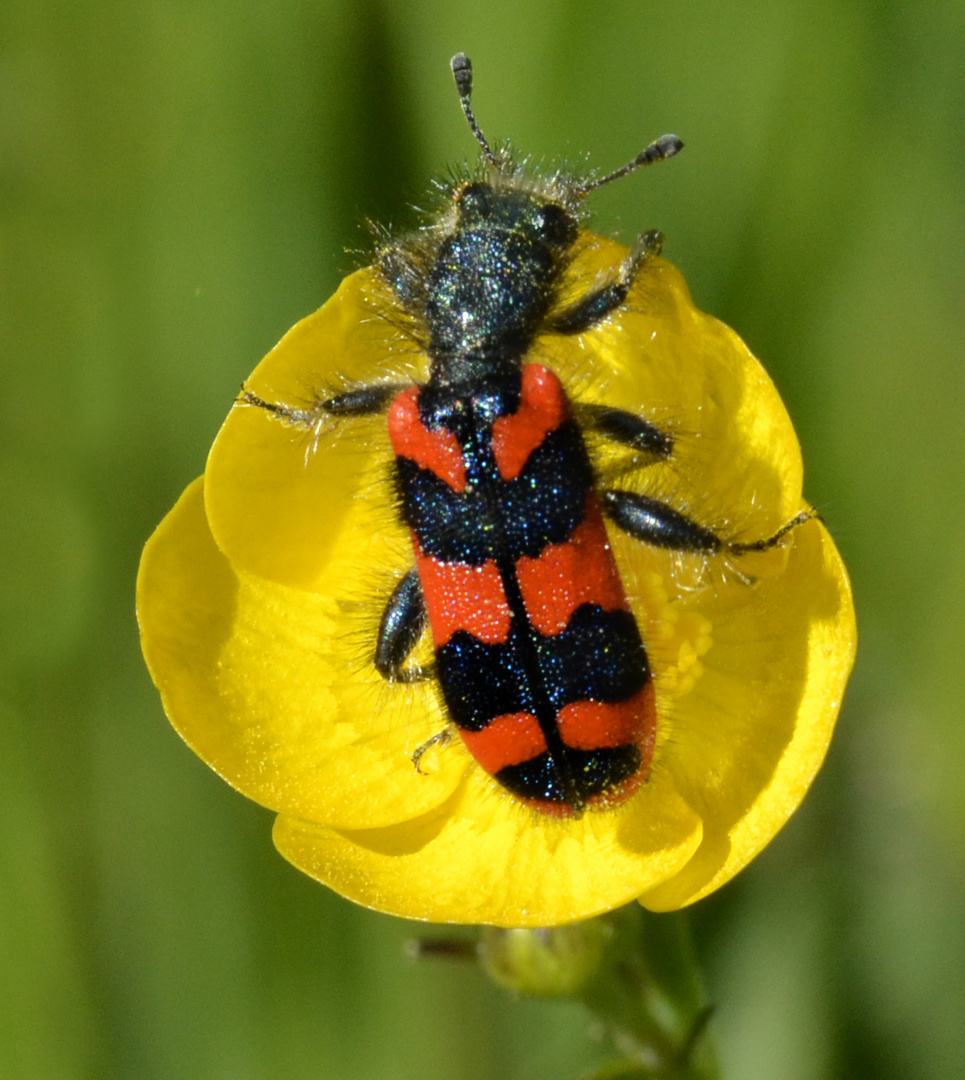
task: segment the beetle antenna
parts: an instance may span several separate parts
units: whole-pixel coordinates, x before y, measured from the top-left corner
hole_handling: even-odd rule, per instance
[[[637,169],[676,155],[685,145],[676,135],[668,134],[654,141],[626,165],[601,178],[589,181],[574,188],[572,193],[578,197],[583,197],[589,192],[620,178]]]
[[[464,114],[474,136],[481,147],[484,156],[489,164],[495,168],[499,168],[499,161],[481,131],[475,119],[470,103],[472,87],[472,67],[471,62],[465,54],[461,52],[452,57],[450,64]]]

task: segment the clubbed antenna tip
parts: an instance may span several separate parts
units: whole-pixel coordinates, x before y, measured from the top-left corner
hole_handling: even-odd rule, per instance
[[[603,177],[586,183],[577,188],[574,193],[581,197],[589,192],[620,178],[637,169],[676,155],[684,147],[684,143],[676,135],[667,134],[652,142],[631,161],[624,166]]]
[[[450,65],[463,111],[470,128],[474,136],[482,149],[484,156],[491,165],[498,168],[499,162],[481,131],[475,119],[471,106],[472,78],[472,65],[466,54],[460,52],[453,56]]]
[[[471,62],[465,53],[460,52],[453,56],[450,63],[451,69],[460,98],[468,100],[471,96],[472,84],[472,69]]]

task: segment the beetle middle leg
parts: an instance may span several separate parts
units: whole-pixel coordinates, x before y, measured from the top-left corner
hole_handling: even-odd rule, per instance
[[[674,445],[674,437],[633,412],[601,404],[577,404],[576,415],[582,426],[611,441],[661,460],[670,458]]]
[[[309,408],[299,408],[269,401],[257,395],[243,386],[237,403],[259,407],[287,422],[315,428],[321,417],[357,417],[373,415],[384,411],[394,396],[404,389],[404,384],[386,383],[360,387],[323,398],[318,398]]]
[[[423,743],[415,750],[411,756],[411,760],[417,773],[422,773],[421,764],[421,760],[428,750],[438,745],[441,749],[446,747],[453,737],[452,730],[447,727],[442,730]]]
[[[318,396],[308,407],[298,407],[267,400],[242,386],[242,392],[235,405],[251,406],[263,409],[281,422],[308,431],[311,437],[305,453],[306,465],[311,454],[317,450],[322,437],[338,419],[372,416],[385,411],[395,395],[405,388],[405,384],[387,383],[359,387],[324,398]]]

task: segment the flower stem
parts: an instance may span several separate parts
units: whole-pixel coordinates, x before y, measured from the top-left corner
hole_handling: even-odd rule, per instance
[[[554,928],[532,929],[483,928],[478,943],[464,937],[425,938],[412,946],[412,955],[479,960],[494,981],[518,994],[580,1000],[596,1019],[622,1057],[603,1066],[587,1080],[719,1080],[719,1069],[706,1029],[710,1015],[685,913],[654,914],[635,904],[581,923]]]
[[[703,1034],[712,1011],[706,1002],[685,914],[654,915],[634,903],[607,915],[569,926],[531,930],[484,929],[478,947],[484,967],[497,982],[520,994],[578,999],[589,1009],[623,1057],[598,1071],[592,1080],[641,1080],[658,1077],[667,1080],[717,1080],[718,1070],[711,1046]]]
[[[687,917],[681,913],[655,915],[634,904],[599,919],[610,927],[610,935],[599,967],[576,995],[600,1021],[625,1060],[596,1073],[594,1080],[628,1080],[659,1077],[676,1080],[717,1080],[719,1074],[713,1050],[704,1032],[712,1011],[705,1000],[702,982],[690,938]]]

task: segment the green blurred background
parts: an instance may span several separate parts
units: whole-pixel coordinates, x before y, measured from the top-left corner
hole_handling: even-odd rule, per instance
[[[963,289],[965,266],[965,7],[960,0],[748,0],[735,4],[515,0],[478,5],[300,0],[7,0],[0,24],[0,1077],[180,1080],[373,1077],[566,1080],[604,1055],[576,1007],[511,1001],[472,968],[408,962],[401,947],[415,927],[353,907],[290,869],[269,844],[270,815],[233,793],[181,744],[167,724],[138,653],[132,591],[141,544],[194,475],[242,380],[283,331],[326,298],[368,245],[363,220],[408,224],[431,176],[474,155],[446,65],[459,48],[476,62],[476,111],[491,140],[510,136],[529,153],[615,167],[664,130],[686,139],[682,157],[595,195],[597,231],[628,238],[659,225],[700,306],[730,322],[764,360],[783,393],[804,445],[807,493],[829,522],[853,575],[861,632],[860,658],[828,763],[801,812],[749,871],[693,912],[716,1016],[712,1026],[728,1080],[965,1077],[965,647]]]

